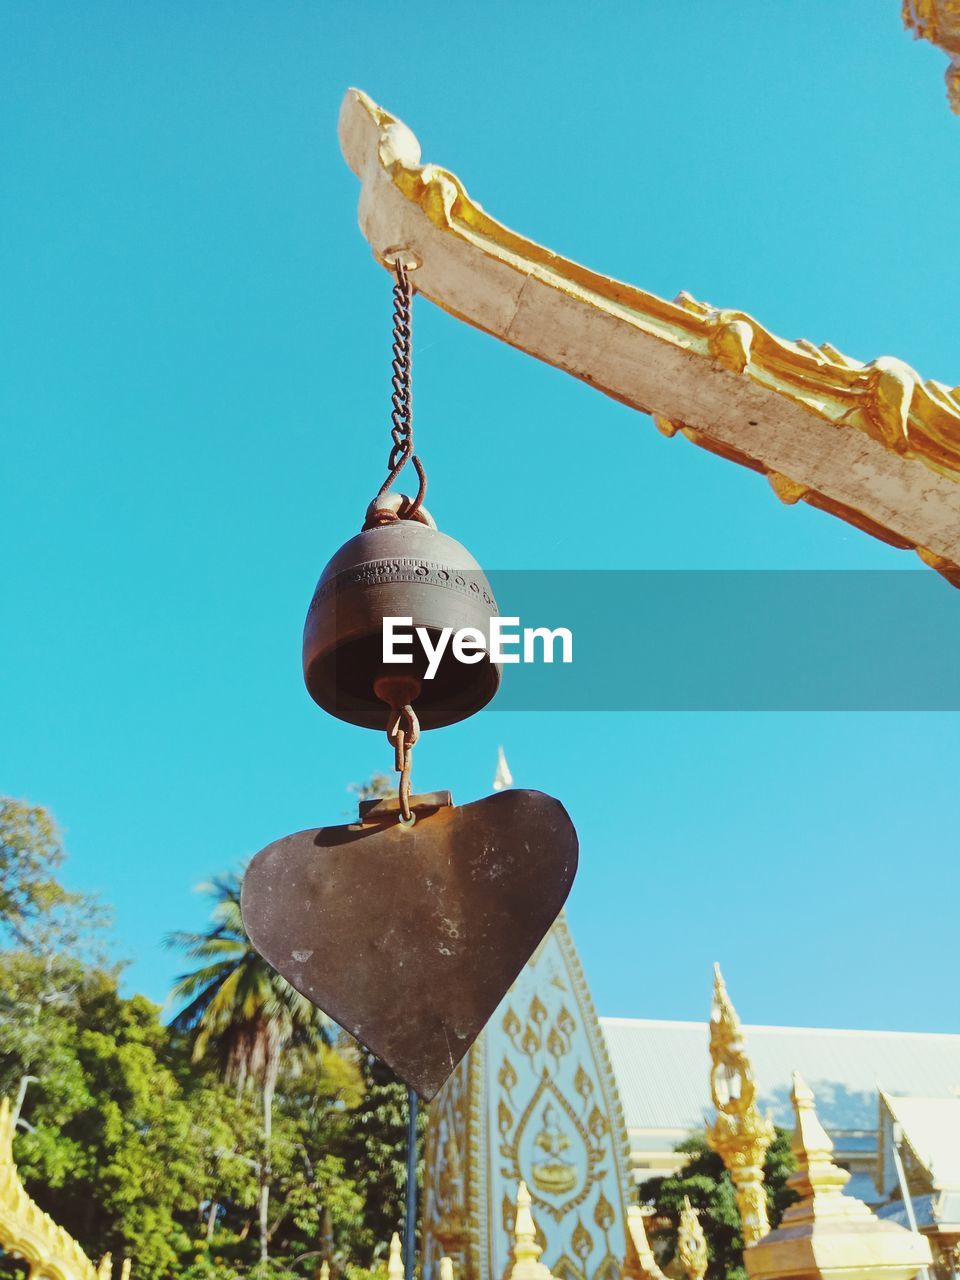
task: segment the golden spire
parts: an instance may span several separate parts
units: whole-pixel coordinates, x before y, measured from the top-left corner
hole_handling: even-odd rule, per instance
[[[907,1280],[931,1262],[928,1240],[888,1220],[879,1220],[862,1201],[842,1192],[851,1175],[832,1162],[833,1144],[817,1116],[813,1094],[799,1074],[794,1072],[792,1098],[796,1124],[791,1147],[799,1165],[787,1183],[801,1198],[784,1212],[780,1227],[743,1252],[750,1280],[849,1280]]]
[[[757,1088],[751,1064],[746,1053],[740,1020],[727,992],[719,965],[715,963],[713,1001],[710,1020],[711,1095],[718,1114],[713,1126],[707,1126],[706,1135],[709,1146],[721,1156],[735,1186],[744,1242],[748,1246],[763,1238],[769,1230],[763,1168],[767,1150],[775,1135],[773,1123],[760,1112],[756,1102]]]
[[[388,1280],[403,1280],[404,1274],[400,1237],[398,1233],[394,1232],[390,1241],[387,1271]]]
[[[330,1266],[328,1260],[324,1259],[321,1263],[318,1273],[318,1280],[330,1280]]]
[[[787,1183],[800,1198],[800,1206],[805,1206],[803,1220],[812,1220],[815,1215],[815,1201],[826,1194],[835,1195],[840,1193],[849,1181],[850,1174],[833,1163],[832,1156],[834,1144],[824,1129],[816,1112],[814,1095],[799,1073],[794,1071],[791,1099],[796,1117],[796,1125],[791,1144],[791,1149],[797,1161],[797,1170],[788,1177]]]
[[[520,1181],[516,1203],[516,1216],[514,1230],[514,1264],[511,1271],[511,1280],[552,1280],[548,1267],[539,1261],[542,1250],[536,1240],[536,1228],[531,1211],[531,1196],[524,1181]]]
[[[698,1213],[691,1205],[688,1197],[684,1196],[683,1206],[680,1215],[677,1245],[677,1252],[684,1270],[689,1280],[704,1280],[708,1264],[708,1251],[705,1237]]]
[[[447,1256],[440,1258],[439,1271],[439,1280],[454,1280],[454,1276],[453,1261]]]

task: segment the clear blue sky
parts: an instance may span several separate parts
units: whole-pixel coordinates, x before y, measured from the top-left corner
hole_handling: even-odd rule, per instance
[[[206,916],[192,886],[287,831],[346,819],[346,785],[387,764],[383,740],[324,717],[305,696],[299,668],[300,628],[316,577],[380,481],[387,435],[388,284],[356,228],[357,183],[339,156],[335,119],[344,89],[357,84],[415,129],[427,158],[452,168],[492,214],[573,258],[671,297],[682,287],[715,304],[747,309],[779,334],[827,340],[860,359],[891,352],[952,385],[960,379],[956,324],[960,125],[943,100],[943,55],[902,31],[897,0],[828,3],[496,4],[474,11],[445,4],[211,3],[6,4],[0,12],[0,334],[3,449],[0,787],[52,807],[67,832],[69,879],[115,905],[117,950],[132,960],[127,984],[162,1001],[178,964],[159,941]],[[716,958],[747,1021],[960,1031],[956,976],[958,717],[945,715],[527,715],[490,712],[424,740],[416,755],[418,788],[451,787],[460,801],[484,794],[502,741],[518,783],[561,796],[579,827],[583,854],[569,916],[601,1012],[690,1019],[706,1015]],[[433,513],[489,567],[901,568],[911,559],[805,506],[781,507],[763,480],[657,431],[644,418],[420,303],[416,314],[418,443],[430,469]]]

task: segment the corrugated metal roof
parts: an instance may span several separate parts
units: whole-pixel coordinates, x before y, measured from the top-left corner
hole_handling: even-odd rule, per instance
[[[934,1196],[926,1194],[912,1197],[912,1206],[917,1225],[920,1230],[926,1227],[935,1226],[937,1221],[933,1213]],[[902,1200],[898,1199],[877,1207],[874,1211],[879,1218],[894,1222],[907,1229],[912,1229],[906,1206]]]
[[[756,1076],[762,1108],[772,1110],[776,1122],[792,1127],[790,1096],[792,1072],[798,1069],[815,1093],[820,1118],[829,1130],[876,1132],[878,1124],[878,1087],[891,1093],[919,1097],[950,1097],[960,1085],[960,1035],[756,1026],[744,1026],[743,1031]],[[713,1115],[709,1091],[708,1024],[637,1019],[600,1018],[620,1092],[628,1129],[699,1129]]]
[[[960,1223],[960,1193],[948,1191],[934,1195],[927,1194],[913,1197],[912,1204],[918,1227],[921,1231],[926,1227],[933,1226],[940,1230],[954,1228],[956,1223]],[[878,1207],[875,1211],[878,1217],[895,1222],[907,1228],[911,1227],[904,1202],[898,1199]]]

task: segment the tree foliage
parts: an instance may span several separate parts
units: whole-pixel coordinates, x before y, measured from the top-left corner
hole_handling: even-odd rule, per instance
[[[51,814],[43,808],[11,797],[0,796],[0,940],[12,946],[50,957],[67,952],[102,960],[102,931],[108,916],[92,897],[67,890],[56,874],[66,858],[60,832]]]
[[[51,816],[35,806],[2,799],[0,810],[0,1002],[0,1092],[23,1099],[15,1155],[29,1193],[98,1260],[107,1251],[132,1258],[137,1280],[176,1276],[189,1280],[292,1280],[313,1277],[323,1256],[348,1280],[361,1280],[400,1219],[405,1151],[405,1090],[261,962],[243,933],[236,876],[213,880],[214,916],[208,932],[176,936],[196,968],[178,987],[184,1009],[166,1026],[159,1008],[141,996],[126,997],[119,988],[119,975],[88,942],[102,931],[102,914],[96,904],[60,883],[63,847]],[[267,1186],[266,1251],[259,1231]]]
[[[676,1146],[675,1150],[688,1156],[682,1167],[676,1174],[651,1178],[640,1185],[638,1192],[641,1203],[652,1204],[661,1223],[668,1224],[651,1230],[651,1242],[662,1264],[668,1265],[675,1253],[677,1224],[685,1195],[699,1212],[710,1255],[707,1280],[748,1280],[742,1260],[743,1242],[734,1186],[720,1156],[710,1149],[703,1134],[693,1134]],[[764,1169],[765,1186],[771,1227],[778,1225],[784,1210],[796,1198],[785,1181],[795,1167],[788,1130],[778,1128],[768,1151]]]

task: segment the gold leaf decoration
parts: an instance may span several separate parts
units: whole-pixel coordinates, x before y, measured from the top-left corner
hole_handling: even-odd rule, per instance
[[[592,1236],[583,1223],[579,1216],[571,1238],[571,1247],[583,1264],[593,1249],[594,1241]]]
[[[598,1142],[605,1136],[609,1128],[606,1118],[595,1104],[590,1113],[588,1120],[588,1127],[590,1132]]]
[[[508,1006],[502,1021],[502,1028],[511,1041],[516,1042],[516,1038],[520,1033],[522,1025],[512,1006]]]
[[[586,1100],[593,1092],[593,1084],[590,1078],[581,1065],[578,1065],[574,1081],[574,1088],[579,1095]]]
[[[568,1255],[563,1255],[551,1266],[551,1272],[555,1280],[586,1280],[586,1274]]]
[[[561,1033],[570,1039],[576,1031],[576,1023],[573,1017],[565,1005],[562,1005],[557,1017],[556,1024]]]
[[[548,1051],[556,1060],[559,1066],[559,1060],[567,1051],[567,1043],[554,1026],[550,1031],[547,1040],[547,1047]]]
[[[525,1030],[520,1046],[522,1052],[532,1060],[534,1056],[541,1047],[541,1041],[532,1026],[528,1024]]]
[[[505,1136],[512,1127],[514,1118],[512,1112],[503,1100],[501,1099],[498,1105],[498,1126],[501,1136]]]
[[[605,1232],[609,1231],[616,1219],[615,1211],[601,1190],[594,1210],[593,1219],[597,1226]]]
[[[518,1082],[518,1076],[516,1071],[512,1064],[505,1054],[502,1063],[498,1073],[498,1082],[508,1095],[511,1094],[513,1089]]]
[[[536,994],[530,1004],[528,1017],[539,1027],[543,1023],[547,1016],[547,1009]]]

